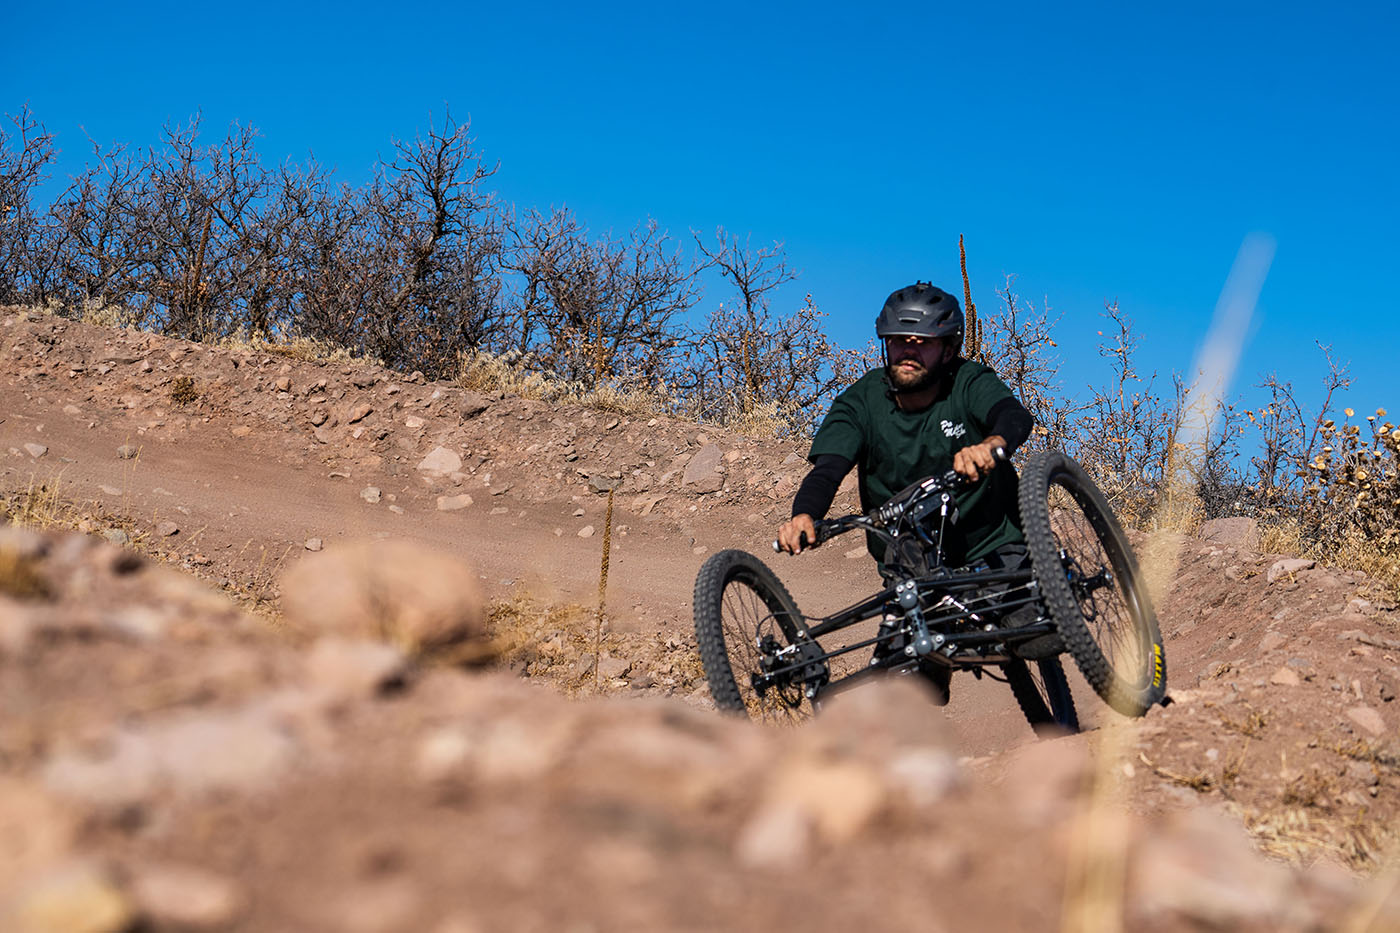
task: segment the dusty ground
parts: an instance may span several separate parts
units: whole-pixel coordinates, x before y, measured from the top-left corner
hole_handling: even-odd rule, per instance
[[[1239,542],[1163,537],[1138,543],[1163,580],[1159,603],[1174,703],[1133,724],[1111,715],[1073,675],[1086,735],[1036,742],[1003,685],[961,678],[941,711],[897,684],[855,692],[812,725],[780,734],[720,718],[710,708],[694,653],[688,599],[703,556],[732,545],[763,553],[803,471],[802,450],[687,424],[477,394],[356,364],[300,361],[238,347],[219,349],[0,309],[0,486],[13,527],[0,534],[0,865],[3,929],[272,929],[381,930],[818,928],[1040,928],[1085,925],[1088,911],[1122,912],[1133,928],[1388,928],[1400,912],[1393,873],[1400,795],[1400,615],[1355,573],[1284,564]],[[463,560],[495,605],[487,644],[468,623],[447,648],[398,638],[394,647],[281,614],[283,571],[348,541],[403,540]],[[857,541],[773,563],[807,613],[827,612],[865,593],[874,577]],[[594,629],[608,487],[614,488],[605,629]]]

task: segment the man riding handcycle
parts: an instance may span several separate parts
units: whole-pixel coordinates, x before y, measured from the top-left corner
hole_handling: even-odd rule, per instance
[[[1078,720],[1058,654],[1068,651],[1098,695],[1124,714],[1140,715],[1165,696],[1165,662],[1158,627],[1129,544],[1102,495],[1075,461],[1058,452],[1038,452],[1028,460],[1019,479],[1009,457],[1030,435],[1032,417],[990,367],[960,357],[964,315],[955,297],[922,281],[890,294],[875,323],[887,359],[839,395],[813,440],[809,458],[813,467],[794,496],[793,517],[780,528],[773,548],[793,554],[849,530],[863,529],[885,588],[826,618],[806,619],[771,570],[752,554],[730,549],[708,559],[697,578],[694,604],[697,636],[710,690],[720,708],[764,718],[801,716],[832,692],[878,673],[914,673],[927,679],[939,701],[947,703],[952,672],[961,668],[1006,679],[1031,725],[1076,730]],[[862,514],[822,521],[851,467],[857,468]],[[828,649],[835,634],[869,620],[876,631]],[[868,651],[869,659],[855,670],[833,677],[838,663]]]

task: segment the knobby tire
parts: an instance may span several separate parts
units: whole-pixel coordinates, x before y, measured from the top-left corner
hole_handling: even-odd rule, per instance
[[[1094,691],[1119,713],[1139,717],[1166,695],[1165,655],[1157,620],[1135,557],[1123,531],[1101,491],[1074,460],[1055,450],[1031,456],[1020,474],[1019,503],[1023,529],[1042,596],[1069,653]],[[1089,588],[1078,582],[1096,575],[1108,581]]]
[[[781,645],[795,643],[803,619],[791,595],[770,569],[757,557],[745,551],[732,549],[716,553],[704,562],[696,578],[693,603],[695,628],[700,655],[712,697],[720,710],[762,721],[789,722],[809,717],[813,709],[797,687],[770,690],[761,698],[753,688],[751,676],[759,670],[757,640],[762,633],[772,634]]]
[[[1065,673],[1058,657],[1029,662],[1017,659],[1004,665],[1002,670],[1023,714],[1036,733],[1043,736],[1078,732],[1080,728],[1077,712]]]

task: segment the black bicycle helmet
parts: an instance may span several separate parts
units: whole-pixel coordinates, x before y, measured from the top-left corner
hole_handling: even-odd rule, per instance
[[[959,303],[955,297],[929,283],[918,282],[890,294],[876,320],[876,334],[881,340],[893,336],[948,337],[956,338],[961,336],[964,328],[964,316]]]

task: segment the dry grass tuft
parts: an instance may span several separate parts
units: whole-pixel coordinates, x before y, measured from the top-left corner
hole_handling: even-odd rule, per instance
[[[1384,539],[1373,539],[1355,531],[1343,532],[1333,537],[1322,536],[1309,530],[1295,517],[1278,517],[1261,524],[1261,551],[1274,554],[1293,554],[1313,558],[1329,565],[1364,571],[1374,582],[1374,588],[1381,596],[1400,601],[1400,547],[1389,546]]]
[[[1206,792],[1215,784],[1209,773],[1203,771],[1191,774],[1185,774],[1157,765],[1140,752],[1139,760],[1160,777],[1172,782],[1189,788],[1198,792]]]
[[[350,349],[330,341],[302,336],[274,337],[260,332],[248,333],[240,329],[232,335],[219,340],[216,345],[224,348],[249,350],[305,362],[322,362],[342,364],[356,362],[382,366],[383,362],[371,356],[356,356]]]
[[[37,484],[32,480],[24,491],[8,495],[0,504],[5,521],[13,525],[37,528],[66,527],[71,524],[71,507],[61,498],[59,481]]]
[[[193,377],[187,376],[180,376],[173,379],[170,395],[172,401],[178,405],[188,405],[198,400],[199,394]]]
[[[1227,729],[1249,738],[1257,738],[1261,736],[1268,720],[1267,714],[1257,711],[1251,710],[1245,718],[1238,721],[1221,714],[1220,719],[1223,726]]]
[[[488,610],[486,627],[490,640],[490,655],[497,665],[530,672],[537,670],[543,672],[555,668],[567,669],[566,659],[580,658],[592,651],[592,639],[586,633],[590,628],[584,623],[591,613],[583,607],[575,604],[543,606],[529,594],[518,594],[492,603]],[[592,682],[590,677],[571,677],[561,670],[552,679],[559,680],[567,692],[577,692]],[[613,644],[612,636],[603,640],[604,647]]]
[[[1284,806],[1294,806],[1323,809],[1327,807],[1336,792],[1337,786],[1334,778],[1314,769],[1293,778],[1285,785],[1280,798]]]
[[[531,367],[517,357],[480,352],[473,352],[460,355],[456,382],[464,388],[484,392],[503,392],[511,395],[558,404],[573,404],[605,411],[636,416],[664,413],[671,407],[671,399],[664,393],[622,389],[604,383],[590,388],[579,382],[568,381]]]
[[[1400,753],[1379,743],[1359,739],[1351,742],[1339,743],[1331,746],[1333,751],[1340,755],[1351,759],[1370,763],[1393,770],[1400,771]]]
[[[7,548],[0,548],[0,594],[19,600],[46,599],[51,596],[48,584],[38,572],[33,561]]]
[[[1387,852],[1394,851],[1400,840],[1400,829],[1377,821],[1362,807],[1335,816],[1313,807],[1287,806],[1262,813],[1232,808],[1242,818],[1247,830],[1262,852],[1295,865],[1307,865],[1321,857],[1329,858],[1359,872],[1371,873],[1384,863]],[[1316,797],[1313,788],[1300,787],[1302,798]]]

